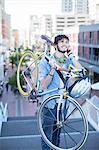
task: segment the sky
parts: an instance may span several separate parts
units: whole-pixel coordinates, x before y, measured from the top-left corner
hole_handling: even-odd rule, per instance
[[[5,0],[5,7],[6,13],[11,14],[11,22],[12,28],[19,28],[17,29],[26,28],[29,24],[29,17],[30,15],[34,15],[38,14],[36,15],[49,14],[55,14],[59,13],[60,7],[61,7],[60,4],[61,0]]]

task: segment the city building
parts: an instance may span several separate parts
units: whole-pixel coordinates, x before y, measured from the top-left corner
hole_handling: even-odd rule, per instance
[[[65,13],[78,14],[88,14],[88,0],[62,0],[62,12]]]
[[[38,39],[39,35],[43,33],[44,34],[51,35],[61,33],[66,29],[69,27],[75,27],[83,24],[87,24],[89,23],[88,6],[88,0],[61,0],[57,2],[58,7],[60,3],[60,6],[62,6],[61,13],[59,8],[59,14],[57,10],[56,14],[51,15],[49,14],[44,15],[40,17],[36,15],[32,15],[30,18],[30,22],[29,37],[29,42],[31,46],[33,44],[35,40],[33,39]]]
[[[30,15],[30,19],[29,32],[29,43],[31,47],[33,44],[35,44],[35,38],[37,38],[37,35],[40,30],[40,20],[38,16],[36,15],[32,15],[31,17]]]
[[[2,9],[1,0],[0,2],[0,54],[2,50]]]
[[[84,67],[89,70],[89,73],[91,77],[93,83],[94,82],[99,82],[99,24],[93,24],[91,25],[86,25],[80,26],[79,30],[78,41],[79,47],[78,45],[78,50],[79,60]]]
[[[82,65],[83,66],[87,69],[91,78],[91,81],[92,83],[99,82],[99,24],[93,24],[89,25],[83,25],[76,27],[68,27],[68,28],[64,30],[64,33],[69,37],[70,41],[71,49],[72,49],[74,54]]]
[[[76,15],[68,15],[70,14],[66,15],[64,14],[62,15],[56,15],[55,20],[54,18],[54,23],[53,23],[55,27],[54,30],[55,33],[61,33],[65,30],[68,30],[68,27],[76,27],[83,24],[88,24],[89,22],[89,15],[85,14],[86,15],[82,14],[84,15],[80,14]]]
[[[11,15],[10,15],[5,12],[3,12],[2,21],[2,35],[3,43],[6,47],[7,48],[11,47],[10,46],[11,30]]]
[[[71,48],[74,55],[78,60],[78,38],[79,30],[79,26],[75,27],[76,26],[72,27],[69,27],[64,30],[64,34],[66,34],[69,38]]]
[[[93,0],[89,0],[89,15],[92,23],[98,23],[99,21],[99,0],[94,0],[94,3]]]
[[[6,58],[8,58],[9,53],[8,49],[9,51],[10,45],[10,40],[11,34],[10,36],[11,30],[11,16],[6,13],[5,10],[5,0],[0,0],[0,80],[4,80],[4,64],[5,64],[7,60]]]
[[[55,31],[53,32],[58,33],[64,32],[62,31],[64,30],[66,23],[65,16],[63,15],[57,15],[55,19],[55,24],[54,22],[55,26]]]
[[[43,15],[41,18],[41,30],[43,34],[48,34],[46,33],[51,34],[52,32],[52,19],[51,15]]]
[[[2,41],[2,18],[3,14],[2,16],[4,9],[4,0],[0,0],[0,80],[4,80],[4,64],[3,53],[4,45]]]
[[[19,46],[19,30],[18,29],[14,29],[12,30],[13,42],[13,46],[14,48],[18,48]]]
[[[61,32],[61,33],[65,30],[69,30],[66,28],[71,27],[76,27],[83,24],[88,24],[89,22],[89,9],[88,0],[62,0],[62,8],[61,15],[57,15],[55,21],[56,27],[54,32],[58,33]]]
[[[73,0],[62,0],[62,12],[70,13],[74,13],[74,4]]]
[[[35,15],[31,16],[30,19],[29,35],[29,41],[31,42],[29,42],[31,46],[35,44],[37,44],[38,40],[40,39],[40,35],[42,34],[46,34],[50,36],[51,36],[52,32],[52,19],[51,15],[46,15],[48,14],[44,15],[40,16],[42,17]]]

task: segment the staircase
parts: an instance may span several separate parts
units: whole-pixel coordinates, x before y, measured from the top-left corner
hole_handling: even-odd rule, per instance
[[[37,125],[37,121],[36,117],[8,117],[8,118],[7,122],[3,122],[1,131],[0,140],[0,150],[41,150],[41,137],[39,133]],[[80,150],[99,150],[99,132],[96,132],[93,127],[89,124],[89,135],[86,143],[82,149]],[[79,135],[77,133],[73,132],[70,134],[75,134],[73,135],[77,138]],[[76,124],[77,128],[81,128],[80,123]]]

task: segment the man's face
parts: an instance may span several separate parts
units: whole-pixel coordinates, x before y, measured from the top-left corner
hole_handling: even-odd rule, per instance
[[[59,51],[63,53],[65,53],[69,47],[69,43],[68,39],[62,38],[64,39],[62,39],[58,41],[58,45],[57,46]]]

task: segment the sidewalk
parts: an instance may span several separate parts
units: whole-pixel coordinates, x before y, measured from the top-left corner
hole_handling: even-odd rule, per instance
[[[34,103],[29,103],[27,98],[25,98],[19,95],[20,96],[15,95],[11,90],[10,87],[8,92],[7,93],[6,88],[4,88],[3,96],[1,98],[0,96],[0,101],[2,101],[4,105],[6,102],[8,105],[8,116],[35,116],[37,110],[37,106],[36,103],[32,104]]]
[[[4,91],[2,97],[0,97],[0,102],[1,100],[4,104],[7,103],[8,105],[8,116],[35,116],[37,110],[37,106],[36,103],[32,104],[34,103],[29,103],[27,98],[25,97],[23,97],[19,95],[19,96],[14,94],[12,90],[11,92],[11,88],[10,85],[7,93],[6,88],[4,85]],[[9,80],[7,79],[12,76],[16,70],[14,67],[13,71],[10,65],[8,67],[7,76],[5,76],[5,82]]]

